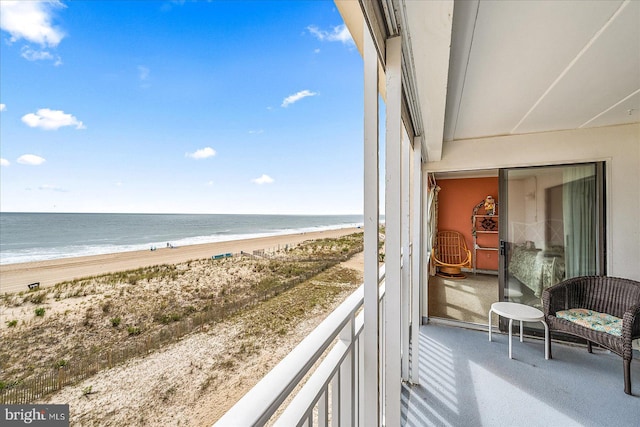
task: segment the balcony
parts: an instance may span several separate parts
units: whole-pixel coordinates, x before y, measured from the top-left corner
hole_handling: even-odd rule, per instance
[[[272,424],[285,426],[302,425],[357,425],[364,416],[364,347],[362,337],[364,326],[364,286],[361,286],[351,295],[287,356],[214,425],[219,426],[248,426]],[[385,271],[384,267],[379,270],[379,304],[381,311],[380,323],[384,323],[384,285]]]
[[[584,346],[553,343],[553,360],[544,360],[544,340],[527,336],[522,344],[516,337],[513,343],[513,360],[508,358],[508,335],[496,334],[490,343],[486,331],[449,326],[436,322],[420,326],[418,359],[419,384],[403,383],[398,402],[384,402],[386,392],[384,351],[377,353],[380,364],[378,392],[381,425],[432,426],[493,425],[562,426],[635,426],[640,416],[640,371],[639,354],[635,354],[631,369],[633,396],[623,393],[622,365],[621,358],[602,349],[589,354]],[[303,426],[363,426],[365,413],[372,409],[364,405],[365,375],[362,333],[364,327],[362,314],[363,292],[362,286],[352,295],[223,417],[215,426],[260,425]],[[401,420],[385,420],[385,407],[400,403]],[[384,323],[384,269],[380,275],[380,293],[381,323]],[[384,335],[380,343],[384,348]]]
[[[402,385],[402,425],[413,426],[518,426],[636,426],[640,417],[640,354],[636,350],[631,366],[633,396],[626,395],[623,390],[622,358],[599,348],[589,355],[585,346],[552,342],[553,360],[544,360],[544,340],[526,337],[522,344],[514,336],[513,345],[513,360],[508,360],[508,334],[494,335],[493,342],[488,342],[487,332],[433,324],[420,327],[420,386]]]
[[[606,246],[608,275],[638,279],[638,191],[631,191],[628,183],[638,181],[637,65],[639,56],[610,46],[634,47],[629,40],[637,41],[638,2],[497,2],[358,1],[334,0],[364,59],[364,149],[365,285],[349,298],[215,425],[394,426],[555,425],[637,426],[640,418],[640,355],[636,355],[631,370],[633,396],[624,394],[621,358],[599,350],[590,355],[582,346],[553,343],[553,360],[545,360],[543,340],[532,338],[514,344],[514,360],[507,358],[507,336],[497,334],[495,342],[489,342],[486,332],[436,324],[420,325],[421,307],[428,307],[427,266],[434,221],[433,199],[427,197],[429,172],[467,173],[493,169],[569,164],[606,158],[607,184]],[[385,253],[386,283],[376,282],[381,191],[379,184],[384,176]],[[380,164],[382,120],[379,99],[384,101],[384,165]],[[566,36],[569,26],[582,35],[582,40]],[[618,96],[610,88],[613,81],[622,85]],[[621,80],[619,70],[629,70]]]

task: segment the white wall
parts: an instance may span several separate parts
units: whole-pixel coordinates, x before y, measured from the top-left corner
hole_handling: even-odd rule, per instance
[[[599,161],[606,161],[607,271],[608,275],[640,280],[640,123],[635,124],[587,129],[453,141],[444,144],[442,161],[427,163],[427,172],[441,172],[525,166],[532,166]]]

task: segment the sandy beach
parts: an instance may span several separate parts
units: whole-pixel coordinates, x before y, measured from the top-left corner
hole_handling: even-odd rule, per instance
[[[191,260],[207,258],[219,254],[229,253],[250,252],[263,249],[267,250],[299,243],[306,240],[341,237],[361,230],[354,228],[340,229],[256,238],[170,248],[160,248],[156,250],[125,252],[109,254],[24,263],[0,265],[0,293],[18,292],[28,290],[27,284],[39,282],[41,287],[47,287],[63,281],[161,264],[174,264]]]
[[[95,355],[116,354],[121,350],[144,343],[151,351],[135,352],[124,360],[35,401],[39,403],[69,404],[71,426],[95,425],[114,426],[163,425],[210,426],[311,331],[348,295],[361,284],[364,265],[361,230],[345,229],[210,244],[2,266],[2,298],[0,302],[0,341],[10,344],[0,350],[0,359],[6,361],[2,381],[46,375],[52,368],[69,370],[75,366],[90,366]],[[322,262],[308,262],[309,253],[321,259],[345,253],[345,248],[356,248],[356,252],[289,289],[219,321],[211,321],[178,336],[174,341],[156,346],[151,344],[175,326],[189,325],[196,313],[206,313],[211,305],[259,294],[261,287],[277,285],[278,281],[317,268]],[[137,277],[106,276],[55,286],[60,281],[160,264],[164,266],[146,270]],[[270,259],[235,257],[212,261],[211,255],[261,249],[275,253]],[[5,294],[9,276],[18,290],[28,290],[25,284],[36,279],[48,288],[37,291]],[[319,239],[347,236],[338,243],[316,244]],[[35,355],[38,361],[27,368],[22,361]],[[306,242],[287,252],[275,250]],[[306,261],[298,264],[293,260],[296,256]],[[279,261],[278,254],[287,256]]]

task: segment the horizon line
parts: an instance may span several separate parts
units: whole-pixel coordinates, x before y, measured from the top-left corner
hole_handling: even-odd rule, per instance
[[[363,213],[324,213],[320,214],[312,213],[252,213],[248,212],[240,213],[226,213],[204,212],[121,212],[77,211],[4,211],[0,210],[0,215],[3,214],[120,214],[143,215],[250,215],[273,216],[363,216]]]

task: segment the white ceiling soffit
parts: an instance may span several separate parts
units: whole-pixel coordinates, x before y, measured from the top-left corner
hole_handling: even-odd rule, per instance
[[[640,1],[604,1],[455,1],[452,46],[444,137],[446,141],[499,135],[518,134],[638,122],[640,115]],[[424,48],[413,39],[413,52]],[[419,77],[427,71],[416,62]],[[408,11],[417,2],[407,2]]]
[[[368,26],[379,54],[380,63],[384,64],[385,38],[402,35],[403,89],[402,118],[410,137],[422,137],[423,162],[441,160],[444,126],[449,60],[453,14],[453,0],[429,1],[397,0],[361,0],[357,2],[346,0],[334,0],[361,53],[362,37],[361,33],[363,29],[360,23],[366,17]],[[384,77],[381,74],[381,95],[385,96]],[[414,39],[417,44],[412,46]]]
[[[452,29],[453,11],[454,5],[453,1],[413,1],[401,0],[397,6],[403,43],[404,62],[410,69],[405,71],[411,76],[408,80],[412,83],[411,91],[405,88],[408,103],[413,114],[418,114],[420,127],[423,139],[423,151],[426,151],[426,161],[441,161],[442,154],[447,86]],[[418,105],[411,109],[412,104]]]
[[[441,159],[442,153],[447,86],[453,15],[453,0],[427,1],[399,0],[360,0],[360,6],[371,30],[376,45],[381,55],[381,62],[384,62],[385,37],[402,36],[402,84],[403,88],[402,113],[403,120],[410,137],[421,137],[422,145],[423,161],[437,161]]]

